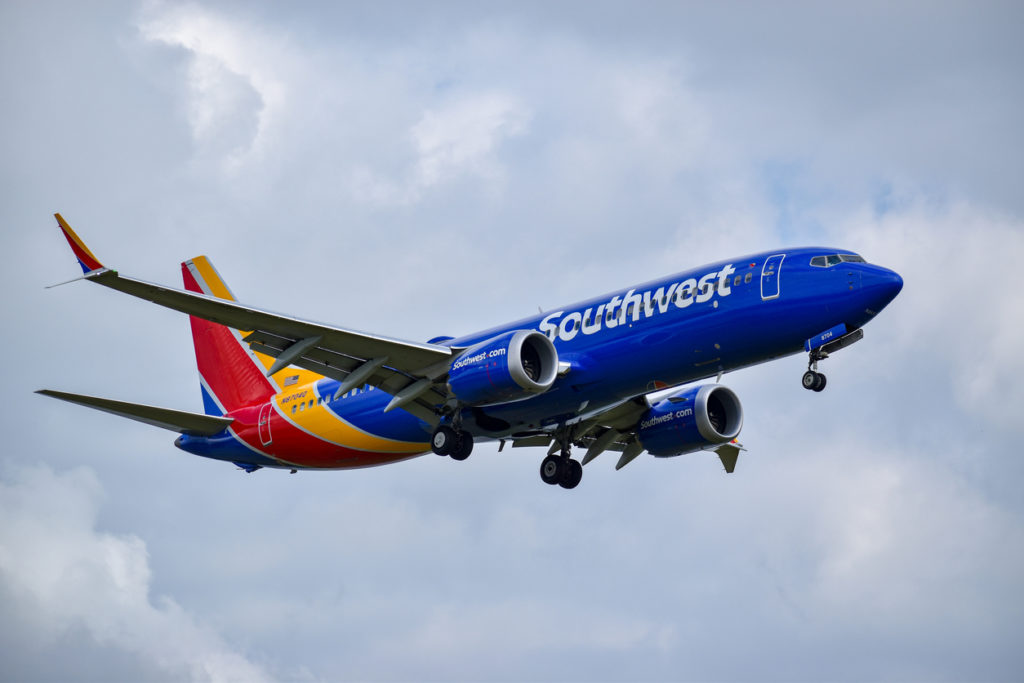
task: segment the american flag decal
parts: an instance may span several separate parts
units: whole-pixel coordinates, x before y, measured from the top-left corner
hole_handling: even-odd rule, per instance
[[[298,375],[294,375],[285,378],[284,385],[286,387],[296,384],[298,381],[299,377]]]

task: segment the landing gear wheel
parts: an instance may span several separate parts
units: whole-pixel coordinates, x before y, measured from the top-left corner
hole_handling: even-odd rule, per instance
[[[583,475],[583,468],[580,462],[572,459],[567,459],[563,464],[563,472],[558,484],[563,488],[568,489],[574,489],[580,482]]]
[[[463,461],[467,459],[473,450],[474,442],[472,435],[465,432],[457,432],[457,440],[449,455],[454,460],[459,461]]]
[[[825,388],[827,381],[825,375],[809,369],[802,377],[802,385],[805,389],[812,390],[816,392],[821,392]]]
[[[443,456],[451,454],[458,444],[458,433],[450,427],[442,425],[436,429],[432,437],[431,448],[435,454]]]
[[[540,474],[543,481],[547,484],[552,485],[559,484],[562,478],[563,472],[566,469],[564,465],[565,459],[560,456],[554,455],[548,455],[542,462],[540,469]]]
[[[827,379],[824,374],[818,373],[818,383],[813,387],[813,391],[818,392],[822,392],[825,388],[827,383]]]

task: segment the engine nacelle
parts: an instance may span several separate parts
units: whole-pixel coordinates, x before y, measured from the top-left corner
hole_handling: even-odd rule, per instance
[[[461,403],[472,406],[484,406],[524,399],[548,390],[555,381],[559,363],[556,349],[548,337],[535,330],[519,330],[503,334],[471,347],[458,356],[451,365],[448,378],[448,387]]]
[[[699,450],[706,447],[728,442],[737,437],[742,427],[743,419],[742,407],[736,394],[725,386],[708,384],[686,390],[656,403],[646,412],[640,421],[638,431],[639,441],[648,452],[657,457],[669,457]]]

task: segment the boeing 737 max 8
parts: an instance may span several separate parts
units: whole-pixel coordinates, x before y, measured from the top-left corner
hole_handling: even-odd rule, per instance
[[[748,366],[803,352],[809,359],[802,386],[817,392],[826,387],[817,363],[863,337],[863,327],[897,296],[904,284],[899,275],[846,250],[833,248],[780,249],[721,261],[461,337],[439,337],[426,342],[406,341],[281,315],[239,303],[206,256],[182,262],[183,291],[130,278],[102,265],[58,213],[55,218],[85,273],[82,278],[189,315],[205,411],[201,414],[49,390],[39,393],[177,431],[176,447],[197,455],[232,462],[250,473],[264,467],[288,469],[344,469],[392,463],[430,452],[465,460],[479,439],[547,449],[540,468],[543,482],[573,489],[581,481],[583,466],[605,451],[619,451],[618,470],[644,452],[661,458],[705,450],[715,451],[729,473],[736,467],[743,413],[738,395],[719,383],[693,384]],[[570,457],[573,446],[584,452],[581,461]]]

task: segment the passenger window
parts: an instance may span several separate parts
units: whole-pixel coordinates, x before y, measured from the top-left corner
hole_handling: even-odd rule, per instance
[[[291,413],[294,414],[296,413],[298,407],[297,405],[293,405],[292,408]]]
[[[314,401],[311,399],[309,402],[309,407],[312,408],[314,404]]]
[[[305,403],[304,402],[299,404],[299,410],[300,412],[304,411],[305,407]]]
[[[744,278],[744,283],[749,284],[752,280],[752,274],[751,272],[747,272],[746,276]]]
[[[741,276],[737,275],[734,280],[733,286],[739,286],[741,282]]]

